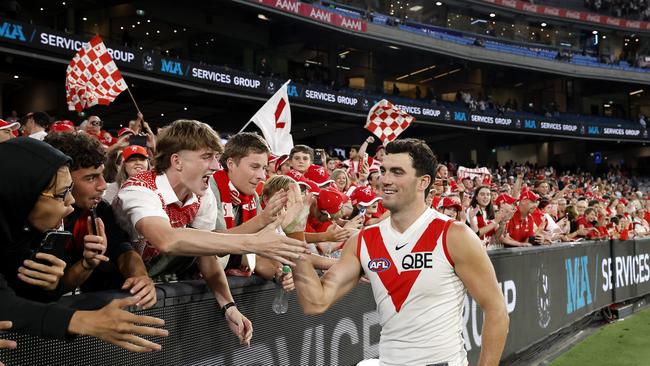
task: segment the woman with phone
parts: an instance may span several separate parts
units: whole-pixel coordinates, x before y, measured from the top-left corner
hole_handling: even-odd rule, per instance
[[[36,253],[32,261],[32,253],[39,248],[50,230],[59,228],[64,217],[73,212],[72,179],[69,169],[70,158],[44,142],[29,138],[18,138],[0,145],[0,156],[8,157],[0,160],[0,171],[12,172],[11,179],[0,179],[0,299],[0,320],[12,322],[12,331],[41,336],[65,339],[68,334],[81,334],[94,336],[128,350],[141,352],[159,350],[160,346],[142,338],[126,333],[166,336],[168,332],[146,325],[164,325],[164,321],[155,318],[130,314],[121,308],[135,305],[140,300],[136,297],[115,300],[97,311],[75,311],[52,302],[60,297],[65,262],[51,254]]]

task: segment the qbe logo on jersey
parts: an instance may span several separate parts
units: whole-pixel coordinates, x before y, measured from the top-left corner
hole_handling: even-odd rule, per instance
[[[391,263],[388,259],[384,258],[377,258],[368,262],[368,268],[369,270],[374,272],[379,273],[383,272],[387,270],[391,267]]]

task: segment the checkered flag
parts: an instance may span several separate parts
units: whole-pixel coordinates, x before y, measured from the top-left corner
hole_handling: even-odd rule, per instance
[[[86,108],[96,105],[109,105],[123,91],[127,89],[127,85],[106,47],[98,35],[88,43],[84,43],[82,47],[70,62],[66,74],[66,97],[69,110],[75,110],[79,112]]]
[[[377,103],[370,109],[365,126],[365,128],[378,137],[384,145],[396,139],[415,119],[414,117],[396,107],[391,103],[384,99]]]

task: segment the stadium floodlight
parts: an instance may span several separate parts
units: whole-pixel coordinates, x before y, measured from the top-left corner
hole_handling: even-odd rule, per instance
[[[389,45],[388,47],[395,50],[400,50],[400,48],[394,45]]]
[[[642,93],[645,91],[642,89],[640,89],[629,93],[630,96]]]
[[[491,13],[488,15],[492,18],[496,17],[496,14],[495,13]]]
[[[543,22],[541,23],[541,27],[546,27],[547,25],[547,23]]]
[[[598,34],[598,32],[599,31],[595,30],[593,31],[592,32],[593,36],[594,35]]]
[[[436,6],[440,6],[444,4],[443,3],[439,1],[438,0],[435,4]]]
[[[269,21],[269,18],[265,16],[266,15],[260,13],[260,14],[257,15],[258,19],[266,21]]]
[[[408,9],[411,10],[409,11],[415,12],[419,11],[423,9],[423,6],[419,5],[415,5],[417,6],[414,6]]]
[[[14,80],[15,79],[19,79],[19,75],[13,75]]]

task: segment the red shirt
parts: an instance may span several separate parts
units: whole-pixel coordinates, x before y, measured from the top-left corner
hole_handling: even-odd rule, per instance
[[[332,222],[330,221],[321,222],[317,219],[310,216],[308,219],[305,229],[305,232],[311,233],[315,233],[324,232],[326,231],[328,227],[332,225]]]
[[[517,209],[513,216],[507,224],[506,230],[511,238],[519,242],[527,242],[529,237],[535,235],[534,228],[534,221],[532,215],[528,214],[526,217],[522,218],[521,212]]]

